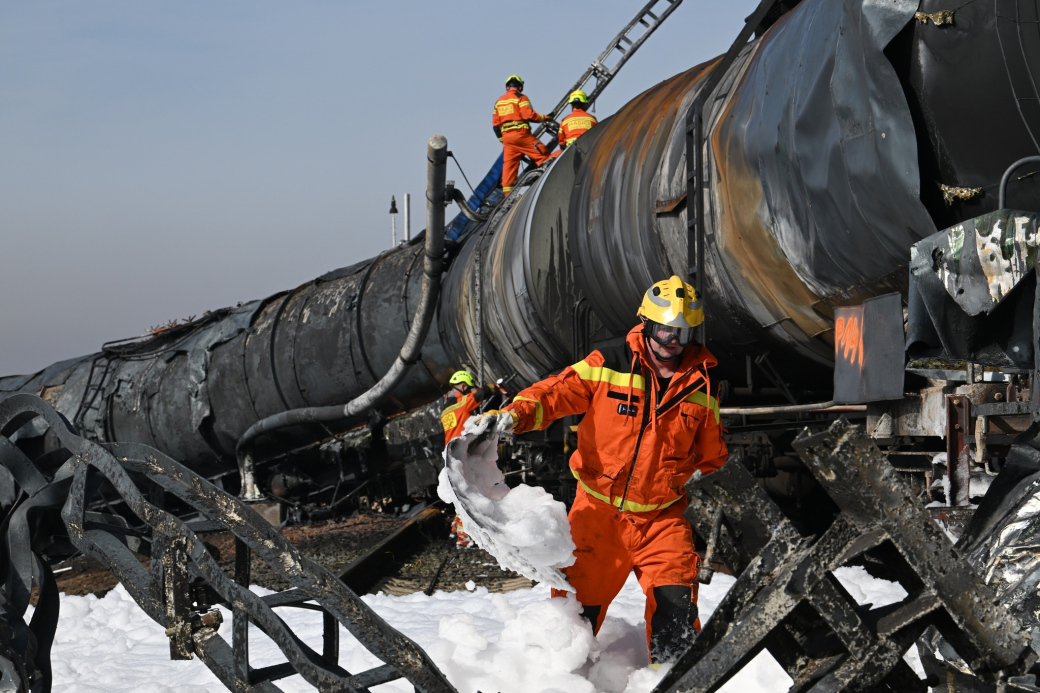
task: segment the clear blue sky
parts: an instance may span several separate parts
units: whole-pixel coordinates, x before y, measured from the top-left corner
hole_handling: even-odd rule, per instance
[[[474,184],[500,151],[489,124],[491,107],[509,73],[522,74],[536,110],[548,111],[642,4],[642,0],[583,2],[402,2],[213,0],[34,0],[0,5],[0,375],[32,372],[50,363],[97,350],[104,341],[142,334],[151,326],[290,288],[330,270],[374,255],[389,246],[389,196],[413,195],[413,231],[423,228],[426,141],[433,133],[443,133]],[[596,108],[601,118],[659,81],[725,51],[756,4],[756,0],[686,0],[613,81]],[[465,184],[452,163],[448,177]]]

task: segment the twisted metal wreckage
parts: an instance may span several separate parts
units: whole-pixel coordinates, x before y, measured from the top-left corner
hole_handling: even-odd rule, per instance
[[[644,286],[669,273],[690,276],[711,306],[704,336],[718,360],[731,459],[721,472],[690,482],[688,519],[705,543],[704,582],[720,564],[739,578],[699,636],[656,691],[712,691],[765,648],[794,678],[794,690],[925,690],[901,657],[916,642],[931,683],[969,691],[1038,690],[1040,447],[1040,302],[1036,288],[1038,224],[1037,160],[1015,161],[1040,149],[1040,101],[1034,67],[1040,64],[1040,11],[1035,0],[974,0],[949,9],[937,0],[764,0],[726,55],[651,87],[583,137],[546,169],[532,169],[503,200],[493,170],[446,229],[443,204],[463,197],[445,181],[446,141],[431,139],[426,233],[371,260],[328,274],[303,286],[24,376],[0,377],[0,462],[7,473],[0,689],[46,691],[58,603],[50,566],[79,550],[108,565],[150,616],[166,628],[175,659],[197,655],[234,691],[275,691],[277,679],[298,672],[319,690],[363,691],[402,676],[422,691],[454,690],[419,647],[390,628],[334,576],[299,554],[242,500],[268,496],[299,514],[425,492],[437,468],[436,399],[457,364],[516,389],[614,342],[627,330]],[[518,475],[567,497],[565,462],[571,421],[506,442]],[[856,604],[832,573],[850,563],[902,584],[909,596],[888,608]],[[302,644],[272,609],[281,605],[321,610],[326,628],[322,653]],[[349,674],[335,663],[340,624],[386,664],[367,672]],[[267,561],[294,588],[261,598],[248,592],[250,554]],[[248,623],[270,635],[286,656],[286,663],[254,670],[248,658]],[[220,529],[236,535],[235,575],[224,575],[198,537]],[[230,643],[219,633],[218,602],[233,610]],[[28,625],[22,620],[34,588],[39,602]]]

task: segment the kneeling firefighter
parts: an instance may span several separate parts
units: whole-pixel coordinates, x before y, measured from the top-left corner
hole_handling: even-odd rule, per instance
[[[708,474],[722,466],[727,458],[716,399],[712,396],[708,371],[717,361],[704,345],[693,342],[694,329],[703,322],[703,310],[693,288],[677,276],[650,286],[637,313],[642,322],[628,333],[625,346],[616,353],[595,351],[578,363],[520,392],[505,410],[513,413],[514,433],[541,429],[562,416],[585,414],[578,428],[578,446],[569,463],[579,487],[569,517],[577,562],[563,570],[597,633],[613,600],[633,570],[646,596],[645,616],[650,660],[655,663],[675,660],[700,629],[696,604],[699,557],[694,548],[692,531],[683,514],[687,504],[684,486],[697,469]]]

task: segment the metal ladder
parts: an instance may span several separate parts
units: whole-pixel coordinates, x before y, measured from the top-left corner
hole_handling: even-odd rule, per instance
[[[557,121],[567,107],[569,96],[573,91],[581,89],[587,91],[590,106],[627,61],[649,37],[682,2],[682,0],[650,0],[608,45],[606,49],[594,60],[581,77],[568,91],[551,112],[551,118]],[[549,129],[542,123],[535,132],[535,136],[540,138]],[[595,85],[591,91],[583,89],[592,78],[596,80]]]
[[[104,399],[103,392],[107,378],[112,369],[113,361],[107,356],[101,353],[92,363],[83,397],[72,422],[81,434],[87,437],[100,439],[101,437],[95,429],[101,416],[100,410]]]
[[[568,105],[569,96],[574,90],[582,89],[592,79],[597,80],[594,88],[588,93],[590,106],[606,87],[625,63],[677,7],[681,4],[682,0],[650,0],[608,45],[606,49],[594,60],[581,77],[564,95],[548,116],[557,123]],[[504,198],[496,198],[497,184],[485,186],[481,184],[467,201],[470,210],[492,211],[484,208],[486,201],[492,209]],[[446,227],[449,237],[454,240],[465,234],[475,224],[460,212]],[[551,149],[555,148],[557,135],[556,128],[549,129],[543,122],[533,133]],[[501,175],[502,159],[500,155],[483,180],[497,181]],[[548,138],[542,137],[548,133]]]

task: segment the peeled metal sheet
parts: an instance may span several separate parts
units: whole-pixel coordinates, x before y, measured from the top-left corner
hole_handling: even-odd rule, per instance
[[[377,259],[329,274],[292,291],[207,315],[195,324],[182,325],[137,342],[113,346],[100,353],[50,367],[32,376],[0,379],[0,386],[48,395],[60,411],[92,439],[145,443],[198,468],[219,464],[233,468],[235,444],[242,432],[262,417],[291,407],[343,403],[367,390],[386,369],[401,347],[417,302],[422,275],[422,244],[412,244],[389,252]],[[436,333],[432,331],[423,350],[423,365],[414,369],[394,393],[396,409],[419,405],[439,395],[451,370]]]
[[[755,48],[727,100],[713,115],[708,177],[712,184],[708,207],[711,217],[706,260],[732,287],[717,298],[733,312],[749,314],[757,326],[740,334],[725,335],[726,326],[713,325],[711,332],[760,352],[779,344],[817,361],[830,361],[833,342],[832,305],[845,305],[904,286],[907,249],[912,242],[934,231],[934,225],[920,200],[914,125],[898,77],[882,51],[913,18],[917,2],[872,3],[807,1],[776,23]]]
[[[917,140],[921,153],[922,194],[940,229],[999,208],[997,184],[1006,168],[1019,158],[1040,153],[1040,95],[1035,91],[1040,83],[1040,34],[1037,30],[1038,4],[1035,0],[996,0],[992,2],[948,3],[941,0],[922,0],[919,11],[926,14],[954,7],[952,25],[937,26],[932,22],[912,22],[889,53],[911,96],[910,106],[919,130]],[[1008,187],[1009,204],[1020,209],[1040,210],[1040,189],[1033,179],[1016,177]],[[952,198],[948,204],[943,198],[941,185],[967,189],[967,199]],[[1020,170],[1020,176],[1038,168]]]
[[[950,227],[915,244],[911,250],[910,283],[906,341],[908,354],[913,359],[939,358],[949,360],[965,360],[1001,367],[1027,369],[1032,366],[1035,352],[1032,313],[1035,301],[1037,238],[1040,214],[1011,210],[998,210]]]
[[[1037,540],[1040,535],[1040,454],[1031,447],[1017,443],[1010,450],[1005,467],[992,483],[957,545],[958,552],[976,568],[984,582],[995,589],[1001,601],[1031,624],[1040,624],[1040,599],[1037,588],[1040,583],[1040,547]]]

